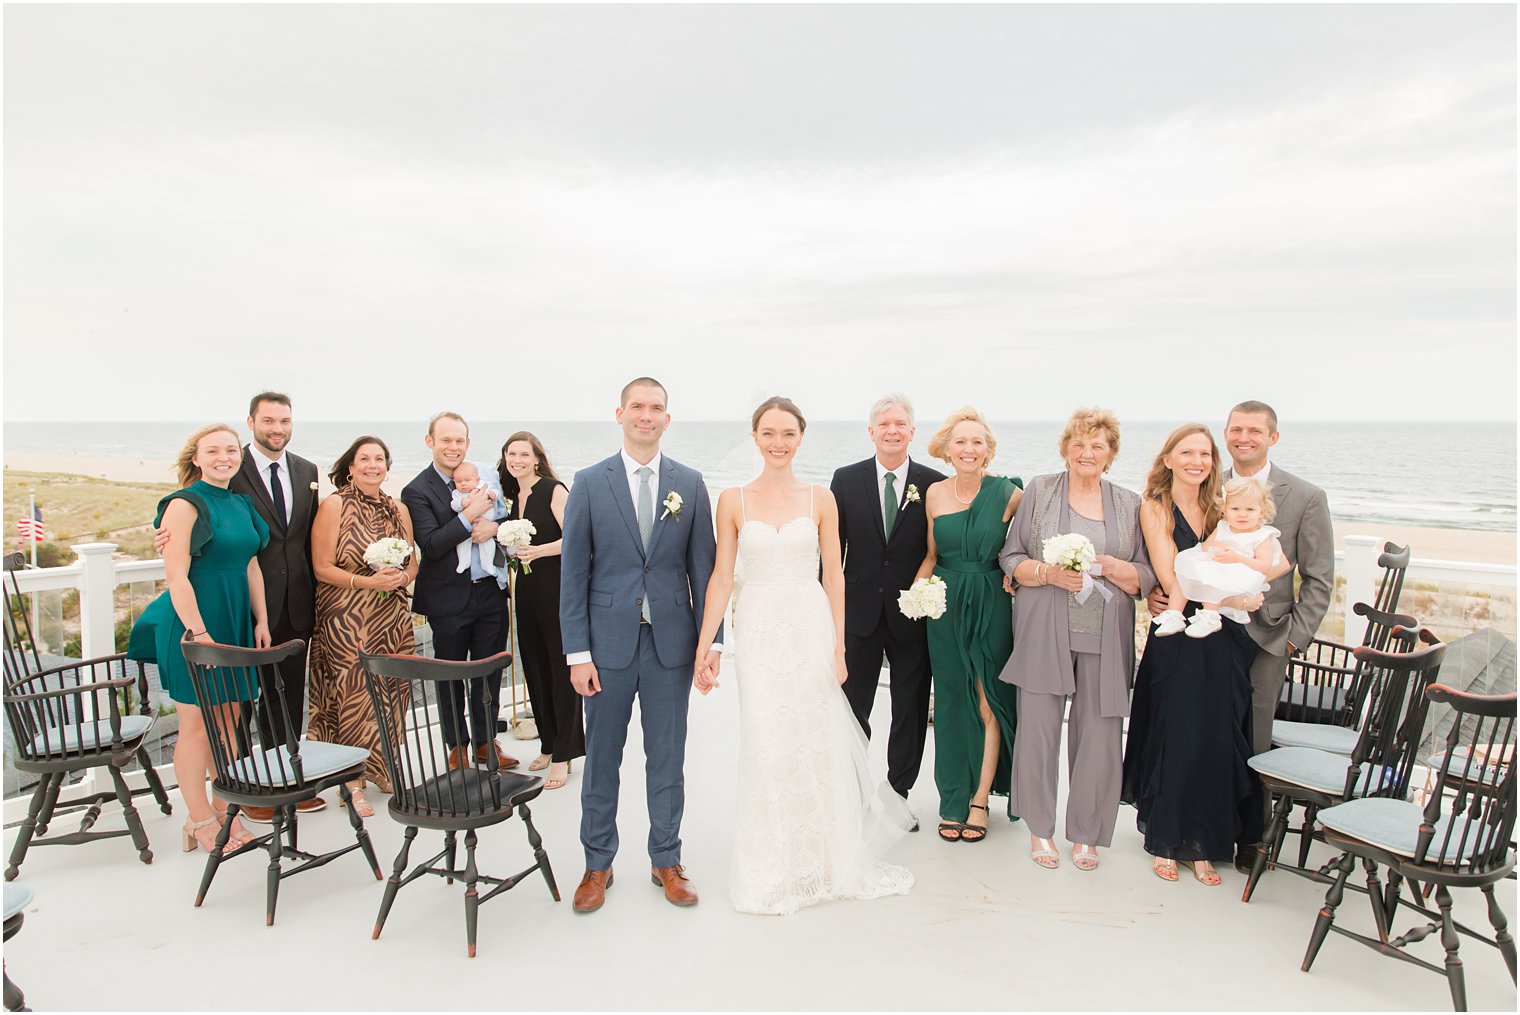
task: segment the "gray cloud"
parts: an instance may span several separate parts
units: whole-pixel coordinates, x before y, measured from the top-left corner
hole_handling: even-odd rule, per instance
[[[263,382],[300,391],[311,418],[423,415],[445,401],[480,416],[598,418],[627,374],[654,371],[680,390],[687,418],[736,417],[757,385],[789,390],[821,418],[851,418],[881,390],[910,384],[932,402],[1005,404],[1032,418],[1063,417],[1075,401],[1105,401],[1134,418],[1210,413],[1247,391],[1300,418],[1513,416],[1515,400],[1515,9],[1505,6],[498,7],[494,6],[13,6],[5,9],[5,409],[8,419],[217,416]],[[30,380],[65,354],[81,397],[63,402]],[[377,408],[373,370],[403,375]],[[120,396],[166,388],[173,400]]]

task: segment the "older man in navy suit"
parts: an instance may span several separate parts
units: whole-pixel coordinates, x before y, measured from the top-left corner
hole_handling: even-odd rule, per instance
[[[680,828],[684,807],[684,761],[688,706],[706,589],[714,567],[716,548],[709,496],[699,473],[660,454],[660,438],[670,422],[665,387],[652,378],[640,377],[624,387],[616,417],[623,430],[623,448],[617,454],[578,473],[568,499],[563,530],[560,615],[563,644],[575,689],[585,697],[586,767],[583,778],[581,835],[587,868],[573,899],[576,912],[592,912],[603,905],[619,843],[616,822],[622,758],[635,697],[639,702],[645,754],[651,876],[672,904],[689,907],[699,899],[682,866]],[[705,663],[718,662],[716,648]]]

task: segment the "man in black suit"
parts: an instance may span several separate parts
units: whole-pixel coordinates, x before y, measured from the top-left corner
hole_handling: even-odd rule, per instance
[[[430,421],[426,442],[434,460],[402,490],[401,500],[408,508],[421,557],[412,609],[428,618],[432,631],[435,657],[454,660],[483,659],[506,648],[509,626],[509,594],[481,564],[481,554],[493,554],[497,524],[487,518],[492,505],[483,486],[469,496],[460,512],[451,507],[454,471],[464,460],[470,443],[467,422],[456,413],[442,412]],[[473,748],[475,760],[485,762],[493,748],[501,769],[515,768],[519,762],[505,754],[495,740],[501,680],[500,673],[468,682],[469,720],[465,723],[465,703],[452,687],[440,688],[440,723],[451,769],[468,765],[467,749]],[[472,562],[468,571],[457,571],[457,547],[468,540],[472,545]]]
[[[311,553],[311,529],[318,507],[318,470],[316,464],[289,452],[287,446],[293,432],[291,399],[281,392],[264,391],[251,398],[247,423],[254,439],[246,446],[241,465],[229,484],[232,491],[249,497],[270,531],[269,542],[257,557],[262,571],[272,645],[298,638],[309,644],[315,624],[315,584]],[[304,730],[307,655],[304,651],[279,664],[286,690],[286,714],[268,714],[271,733],[283,742],[289,732],[298,739]],[[248,807],[241,811],[246,820],[265,822],[272,820],[272,808]],[[296,805],[302,813],[323,809],[327,803],[319,797]]]
[[[870,459],[836,470],[831,485],[839,510],[839,532],[846,584],[845,617],[846,695],[866,735],[884,654],[890,668],[891,721],[887,753],[889,783],[904,799],[917,778],[926,741],[931,678],[925,623],[904,618],[897,606],[898,594],[910,585],[927,552],[927,521],[922,499],[929,485],[946,477],[940,472],[908,459],[908,449],[915,432],[913,409],[906,396],[891,393],[872,406],[868,433],[878,452]]]

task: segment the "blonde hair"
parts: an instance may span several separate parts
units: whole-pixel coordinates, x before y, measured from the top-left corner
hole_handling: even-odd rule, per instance
[[[233,427],[223,424],[209,424],[198,429],[189,436],[180,451],[175,461],[176,472],[181,488],[188,487],[201,478],[201,470],[194,462],[200,440],[216,432],[226,432],[232,434],[239,442],[241,455],[241,440]]]
[[[1198,423],[1189,423],[1178,427],[1169,435],[1155,458],[1147,478],[1144,495],[1147,499],[1159,502],[1163,509],[1166,529],[1169,534],[1174,530],[1174,503],[1171,492],[1173,480],[1172,470],[1165,464],[1165,459],[1184,438],[1200,433],[1208,437],[1212,456],[1210,473],[1202,483],[1199,492],[1199,501],[1204,510],[1204,525],[1199,539],[1206,539],[1217,526],[1222,516],[1222,507],[1219,452],[1211,432],[1206,426]]]
[[[1109,463],[1103,468],[1106,473],[1118,456],[1120,445],[1120,426],[1117,417],[1109,410],[1096,407],[1077,409],[1069,419],[1058,440],[1059,452],[1064,461],[1071,440],[1074,436],[1095,433],[1101,431],[1105,432],[1110,444],[1112,451]]]
[[[990,464],[995,456],[997,442],[986,420],[980,412],[968,405],[952,413],[931,438],[928,445],[928,454],[932,457],[949,462],[948,444],[954,429],[960,422],[973,421],[981,425],[986,436],[987,455],[984,467]]]
[[[1223,500],[1226,505],[1232,497],[1236,497],[1249,491],[1254,491],[1260,501],[1263,523],[1269,523],[1274,520],[1277,507],[1270,489],[1256,478],[1235,476],[1224,485]]]

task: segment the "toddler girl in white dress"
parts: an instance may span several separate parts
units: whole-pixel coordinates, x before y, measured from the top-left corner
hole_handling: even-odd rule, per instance
[[[1157,637],[1168,636],[1186,628],[1187,636],[1203,639],[1221,628],[1221,614],[1242,624],[1249,623],[1249,613],[1221,606],[1222,601],[1234,596],[1260,594],[1268,589],[1268,580],[1280,577],[1293,569],[1282,552],[1277,529],[1264,523],[1274,519],[1276,507],[1269,489],[1254,479],[1236,476],[1225,485],[1224,518],[1205,542],[1176,554],[1173,587],[1167,589],[1167,608],[1155,618]],[[1189,622],[1179,610],[1189,600],[1202,604]]]

